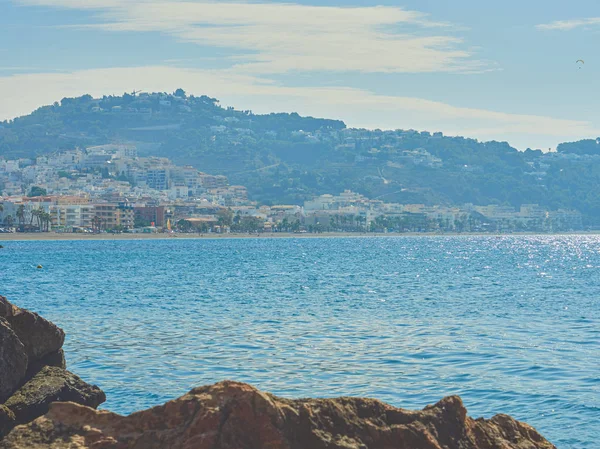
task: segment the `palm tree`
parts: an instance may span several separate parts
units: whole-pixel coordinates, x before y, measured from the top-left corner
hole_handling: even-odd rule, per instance
[[[388,227],[387,225],[385,216],[384,216],[381,215],[376,217],[374,223],[372,223],[372,227],[374,225],[377,231],[382,230]]]
[[[29,223],[30,229],[33,225],[34,218],[36,218],[38,214],[38,210],[36,209],[34,209],[30,214],[30,221]]]
[[[38,210],[37,217],[38,227],[40,231],[43,231],[44,230],[45,220],[45,216],[46,212],[42,209],[43,210]]]
[[[40,207],[32,212],[32,215],[34,215],[36,220],[38,229],[42,230],[42,220],[45,213],[46,213],[44,209],[40,206]]]
[[[51,215],[46,212],[42,212],[40,218],[41,222],[43,225],[43,231],[45,232],[49,232],[51,220]]]
[[[4,222],[6,226],[10,228],[14,224],[14,220],[12,216],[11,215],[7,215],[4,219]]]
[[[22,232],[24,221],[25,223],[25,207],[22,203],[17,209],[16,215],[19,223],[19,226]]]
[[[39,228],[39,221],[40,213],[40,209],[35,209],[31,211],[30,216],[30,222],[29,224],[30,228],[33,228],[34,224],[34,219],[36,223],[38,228]]]
[[[357,224],[360,230],[362,231],[366,231],[366,224],[367,220],[366,216],[360,215],[358,216],[357,217]]]
[[[92,218],[91,223],[93,231],[99,231],[101,225],[102,219],[97,215]]]

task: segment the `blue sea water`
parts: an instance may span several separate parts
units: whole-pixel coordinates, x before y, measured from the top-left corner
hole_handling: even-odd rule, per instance
[[[393,237],[381,238],[257,239],[5,242],[0,254],[0,292],[18,305],[34,310],[64,328],[67,333],[66,350],[69,369],[105,390],[109,399],[103,407],[124,414],[165,402],[201,385],[227,379],[241,380],[284,397],[370,396],[404,408],[422,408],[446,395],[461,394],[471,416],[489,417],[503,412],[530,423],[561,449],[587,449],[598,447],[600,424],[600,236],[511,236],[507,237]]]

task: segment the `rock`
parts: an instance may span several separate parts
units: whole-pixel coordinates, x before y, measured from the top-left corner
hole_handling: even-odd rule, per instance
[[[65,334],[60,328],[37,314],[17,307],[13,305],[5,298],[0,296],[0,316],[6,319],[15,333],[24,345],[30,363],[36,362],[49,354],[59,351],[64,343]]]
[[[46,366],[9,398],[4,405],[14,413],[17,424],[27,423],[47,413],[51,402],[71,402],[95,408],[106,400],[105,394],[98,387],[87,384],[77,376],[61,368]]]
[[[39,360],[29,364],[25,379],[29,380],[33,377],[46,366],[55,367],[66,369],[66,361],[64,352],[61,348],[60,350],[47,355]]]
[[[0,439],[4,436],[14,427],[16,423],[16,419],[13,412],[4,405],[0,405]]]
[[[0,318],[0,403],[3,401],[17,388],[24,377],[28,366],[28,359],[24,346],[13,330],[5,319]]]
[[[1,296],[0,297],[0,317],[6,318],[8,317],[12,317],[14,314],[19,308],[10,303],[5,297]]]
[[[58,351],[49,354],[40,360],[38,363],[47,366],[56,367],[66,369],[66,360],[65,355],[63,349],[59,349]]]
[[[41,416],[47,412],[50,403],[57,401],[69,401],[92,407],[96,407],[105,400],[105,394],[97,387],[88,385],[78,377],[66,371],[65,357],[62,348],[65,336],[63,331],[52,323],[32,312],[16,307],[0,295],[0,403],[6,400],[5,404],[0,407],[0,437],[18,424],[27,423]]]
[[[229,381],[193,390],[185,396],[161,406],[125,417],[69,403],[53,403],[48,414],[27,425],[15,428],[0,444],[0,449],[26,448],[31,449],[243,449],[557,449],[531,427],[504,415],[499,415],[489,420],[469,418],[459,397],[449,397],[421,411],[409,411],[396,408],[375,400],[355,398],[289,400],[258,391],[249,385]]]

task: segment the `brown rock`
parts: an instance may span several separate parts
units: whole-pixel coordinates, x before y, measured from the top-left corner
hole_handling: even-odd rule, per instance
[[[30,363],[36,362],[49,354],[56,352],[61,349],[64,342],[65,334],[59,327],[35,313],[17,307],[13,305],[5,298],[0,296],[0,316],[6,319],[15,333],[24,345]]]
[[[201,449],[557,449],[531,427],[501,414],[489,420],[469,418],[459,397],[449,397],[421,411],[408,411],[392,407],[376,400],[355,398],[288,400],[263,393],[248,385],[234,382],[223,382],[211,386],[194,389],[185,396],[161,406],[125,417],[68,403],[53,403],[48,414],[27,425],[15,428],[0,444],[0,449],[26,448],[31,449]]]
[[[77,376],[61,368],[46,366],[22,387],[18,390],[5,402],[5,406],[9,408],[15,415],[17,424],[22,424],[32,421],[48,412],[50,402],[71,402],[95,408],[106,400],[105,394],[98,387],[87,384]]]
[[[0,404],[0,439],[4,436],[16,425],[15,421],[16,421],[15,417],[12,411],[5,406]]]
[[[5,319],[0,318],[0,403],[5,399],[17,388],[24,377],[27,369],[28,361],[24,346],[13,330]]]
[[[15,314],[15,312],[19,310],[19,308],[8,301],[6,297],[0,296],[0,317],[6,318],[11,317]]]

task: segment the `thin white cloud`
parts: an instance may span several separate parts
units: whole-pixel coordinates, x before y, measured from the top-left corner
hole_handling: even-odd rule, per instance
[[[30,66],[0,66],[0,72],[37,72],[45,72],[50,71],[46,68],[42,69],[40,67]],[[57,70],[49,70],[52,71],[59,71]]]
[[[512,114],[481,109],[460,107],[420,98],[378,95],[366,90],[334,87],[286,87],[272,81],[231,71],[215,71],[153,66],[147,67],[102,69],[79,71],[68,73],[24,74],[0,78],[0,119],[7,119],[28,113],[42,104],[49,104],[66,96],[76,96],[88,93],[94,96],[117,94],[141,89],[147,91],[172,91],[179,86],[196,95],[206,94],[221,99],[223,103],[245,109],[252,109],[256,113],[267,113],[277,111],[297,112],[301,114],[341,119],[351,126],[382,129],[409,128],[436,131],[488,140],[507,140],[519,148],[554,147],[558,142],[589,136],[598,136],[600,129],[591,122],[525,114]]]
[[[595,18],[575,19],[559,21],[555,21],[547,24],[541,24],[536,26],[537,29],[545,31],[569,31],[577,28],[586,27],[596,26],[600,25],[600,16]]]
[[[452,34],[453,29],[447,24],[431,21],[425,14],[396,7],[349,7],[313,6],[290,3],[266,3],[165,0],[21,0],[24,5],[39,5],[93,11],[97,23],[80,25],[84,27],[116,32],[161,32],[183,41],[205,46],[231,49],[235,54],[230,63],[252,73],[274,74],[295,71],[345,71],[393,73],[398,72],[482,72],[490,69],[490,64],[477,59],[461,38]]]

